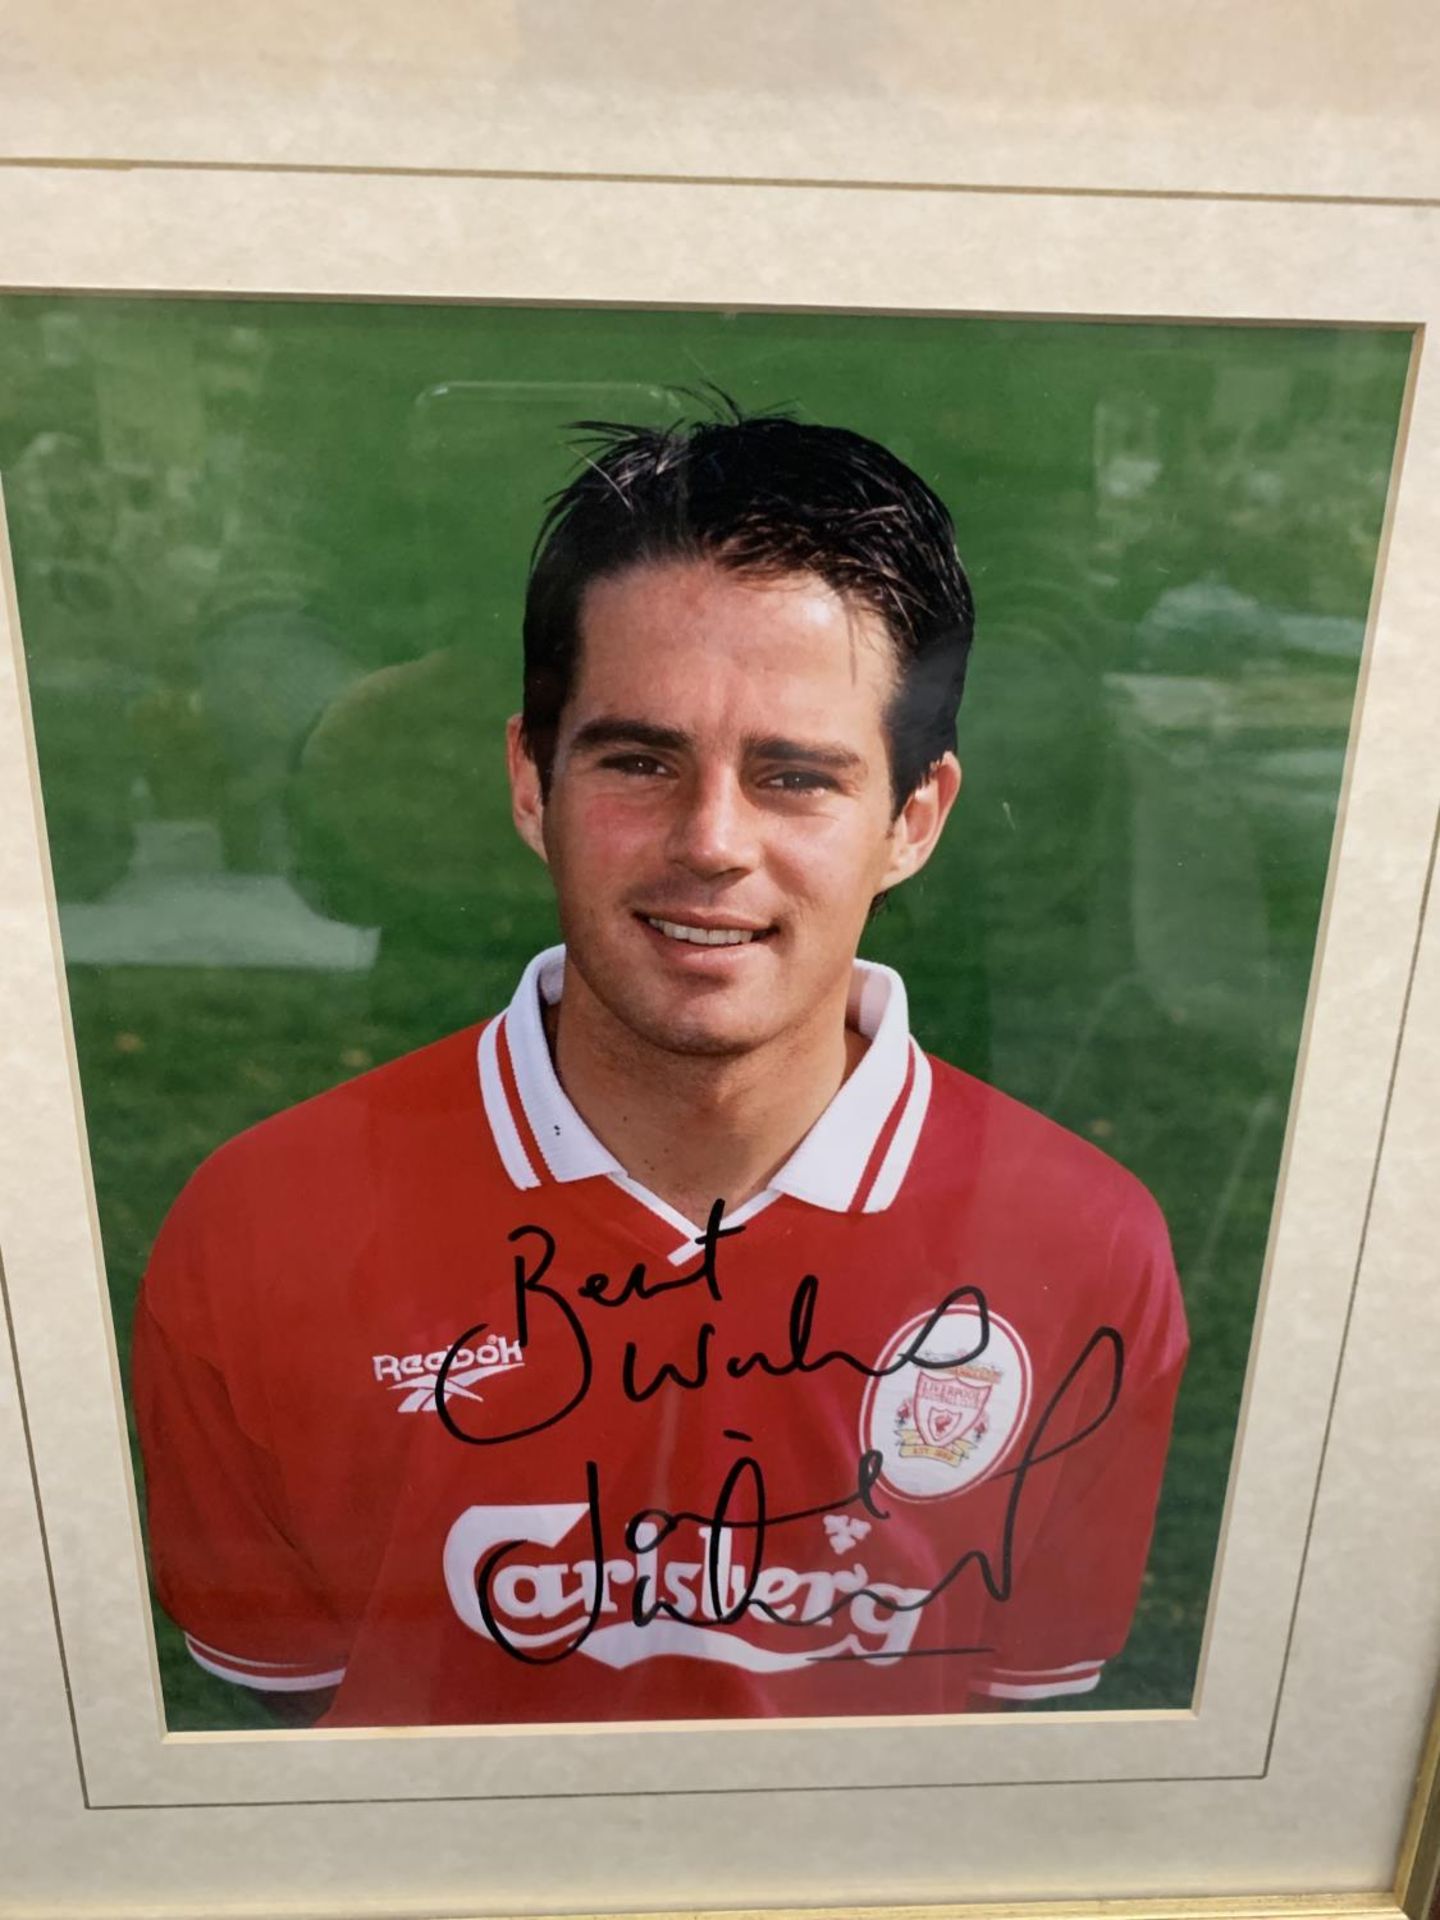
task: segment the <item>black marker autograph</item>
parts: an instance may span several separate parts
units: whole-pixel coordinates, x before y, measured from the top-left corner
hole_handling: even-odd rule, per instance
[[[788,1320],[787,1352],[779,1360],[762,1351],[728,1356],[723,1369],[727,1377],[740,1381],[756,1370],[774,1379],[810,1374],[841,1364],[866,1379],[883,1379],[911,1365],[933,1371],[944,1371],[980,1358],[989,1344],[989,1314],[982,1290],[967,1284],[949,1290],[898,1354],[883,1366],[872,1366],[841,1347],[812,1354],[814,1316],[821,1292],[819,1276],[806,1272],[794,1287]],[[574,1351],[577,1383],[560,1408],[526,1425],[503,1432],[474,1432],[462,1425],[448,1403],[447,1381],[460,1349],[471,1347],[488,1328],[486,1320],[468,1327],[452,1342],[437,1372],[433,1399],[439,1418],[453,1438],[473,1446],[501,1445],[533,1436],[560,1424],[582,1405],[594,1382],[594,1357],[581,1316],[568,1296],[547,1281],[558,1247],[555,1239],[545,1227],[528,1223],[509,1232],[510,1243],[538,1242],[538,1254],[532,1266],[520,1251],[514,1257],[514,1309],[517,1341],[523,1352],[530,1344],[535,1303],[547,1302]],[[603,1308],[616,1308],[688,1287],[702,1285],[715,1305],[724,1304],[717,1264],[718,1243],[745,1230],[721,1227],[725,1202],[715,1201],[700,1239],[701,1255],[691,1270],[667,1280],[649,1281],[644,1263],[637,1263],[617,1292],[612,1292],[610,1275],[592,1272],[578,1289],[581,1297]],[[632,1403],[641,1405],[667,1383],[689,1393],[702,1390],[711,1380],[711,1347],[717,1328],[708,1318],[698,1328],[692,1370],[686,1373],[677,1359],[664,1360],[646,1382],[637,1378],[638,1344],[627,1340],[621,1365],[621,1390]],[[977,1314],[978,1330],[974,1345],[965,1353],[926,1358],[923,1351],[947,1313],[963,1302]]]
[[[785,1616],[755,1595],[764,1566],[765,1541],[771,1529],[857,1505],[882,1522],[890,1516],[873,1498],[884,1456],[872,1450],[861,1455],[855,1490],[816,1506],[774,1515],[767,1513],[763,1469],[754,1456],[744,1455],[732,1465],[711,1513],[646,1509],[633,1514],[623,1533],[628,1550],[652,1552],[685,1521],[709,1528],[706,1573],[712,1622],[732,1626],[750,1611],[780,1626],[799,1630],[821,1625],[862,1596],[886,1614],[922,1611],[974,1566],[991,1600],[1008,1601],[1015,1587],[1014,1546],[1027,1485],[1036,1470],[1082,1444],[1109,1419],[1119,1398],[1124,1374],[1124,1341],[1116,1329],[1103,1325],[1092,1334],[1044,1407],[1016,1464],[1000,1473],[1011,1480],[997,1562],[984,1547],[970,1547],[960,1554],[934,1584],[908,1601],[869,1586],[847,1591],[828,1606],[806,1616]],[[495,1581],[512,1553],[531,1544],[522,1539],[498,1543],[476,1569],[476,1597],[487,1632],[503,1652],[528,1665],[553,1665],[576,1654],[598,1625],[603,1601],[603,1586],[597,1580],[586,1615],[565,1647],[540,1654],[517,1645],[508,1637],[492,1601]],[[1052,1442],[1047,1438],[1074,1390],[1087,1391],[1086,1373],[1096,1355],[1110,1368],[1103,1406],[1076,1430]],[[727,1604],[721,1592],[721,1541],[735,1531],[753,1536],[753,1555],[739,1596]],[[606,1562],[599,1466],[594,1460],[586,1461],[586,1508],[591,1555],[597,1568]],[[641,1627],[663,1617],[687,1622],[693,1616],[670,1601],[649,1597],[642,1579],[631,1596],[631,1620]],[[731,1518],[731,1507],[740,1486],[750,1487],[754,1512],[749,1518]]]
[[[1035,1471],[1085,1442],[1110,1418],[1124,1378],[1124,1340],[1116,1328],[1102,1325],[1090,1336],[1035,1421],[1020,1459],[995,1476],[1011,1480],[997,1553],[973,1546],[959,1554],[935,1583],[907,1600],[871,1586],[847,1589],[824,1608],[797,1616],[758,1598],[768,1536],[776,1529],[858,1506],[878,1522],[890,1519],[875,1497],[885,1457],[873,1449],[859,1455],[853,1485],[840,1495],[788,1512],[770,1513],[762,1464],[744,1452],[730,1467],[711,1512],[644,1508],[632,1514],[622,1533],[631,1554],[652,1554],[686,1522],[705,1530],[709,1622],[733,1626],[749,1612],[789,1629],[817,1628],[862,1597],[884,1615],[922,1611],[973,1568],[993,1602],[1009,1600],[1015,1586],[1015,1544],[1027,1486]],[[791,1294],[785,1351],[777,1357],[760,1349],[727,1357],[722,1373],[736,1381],[758,1372],[776,1380],[842,1365],[868,1381],[886,1378],[909,1366],[940,1372],[976,1360],[989,1345],[990,1323],[985,1293],[970,1284],[950,1289],[892,1361],[875,1367],[843,1348],[812,1351],[821,1284],[815,1273],[804,1273]],[[584,1323],[572,1299],[549,1279],[558,1244],[547,1228],[533,1223],[513,1228],[515,1337],[523,1352],[542,1316],[566,1341],[574,1362],[574,1385],[564,1403],[538,1420],[501,1432],[473,1432],[462,1425],[448,1404],[447,1381],[458,1354],[487,1331],[489,1322],[478,1322],[455,1338],[436,1374],[434,1397],[438,1417],[452,1437],[471,1446],[505,1445],[557,1427],[580,1407],[594,1384],[595,1362]],[[690,1269],[669,1279],[651,1280],[642,1261],[617,1287],[605,1272],[590,1273],[576,1291],[591,1306],[612,1310],[698,1286],[718,1309],[725,1304],[718,1263],[719,1243],[745,1230],[723,1227],[724,1202],[715,1202],[699,1240],[700,1256]],[[512,1554],[531,1543],[519,1538],[493,1545],[475,1572],[480,1619],[497,1647],[524,1664],[546,1666],[573,1657],[597,1628],[604,1605],[604,1583],[599,1578],[575,1634],[563,1647],[542,1654],[510,1639],[494,1605],[494,1586]],[[626,1341],[620,1371],[620,1391],[634,1404],[643,1404],[667,1385],[685,1393],[702,1391],[711,1383],[715,1319],[700,1323],[689,1370],[676,1358],[665,1359],[645,1380],[638,1376],[636,1341]],[[924,1355],[947,1313],[963,1302],[977,1316],[978,1335],[968,1352],[938,1357]],[[692,1621],[688,1608],[651,1593],[649,1575],[640,1575],[630,1597],[630,1620],[641,1628],[661,1618]],[[1094,1365],[1109,1366],[1100,1410],[1063,1438],[1050,1437],[1072,1394],[1092,1392]],[[606,1564],[600,1466],[587,1459],[585,1513],[594,1565]],[[749,1536],[752,1550],[737,1594],[724,1594],[726,1541],[734,1533]],[[855,1657],[897,1659],[986,1649],[902,1649]],[[726,1429],[726,1437],[751,1446],[750,1435]]]

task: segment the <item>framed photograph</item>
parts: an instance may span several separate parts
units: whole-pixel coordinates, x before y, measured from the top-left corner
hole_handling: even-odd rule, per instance
[[[0,660],[0,901],[5,917],[0,1239],[14,1396],[3,1404],[14,1773],[15,1912],[186,1903],[488,1912],[1258,1898],[1416,1913],[1433,1875],[1425,1737],[1440,1640],[1428,1433],[1440,975],[1430,898],[1440,780],[1432,554],[1440,527],[1440,425],[1422,345],[1440,283],[1411,234],[1433,211],[1283,202],[463,177],[147,171],[84,177],[38,167],[0,175],[11,266],[0,312],[6,647]]]

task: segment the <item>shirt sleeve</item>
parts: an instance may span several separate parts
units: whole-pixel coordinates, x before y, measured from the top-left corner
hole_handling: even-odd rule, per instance
[[[984,1639],[994,1654],[971,1684],[980,1703],[1029,1701],[1090,1692],[1125,1643],[1144,1577],[1188,1339],[1182,1300],[1164,1220],[1146,1193],[1113,1236],[1103,1300],[1089,1320],[1078,1323],[1051,1379],[1039,1384],[1027,1451],[1035,1460],[1018,1492],[1009,1596],[991,1603]]]
[[[234,1281],[217,1256],[218,1235],[193,1182],[167,1220],[152,1254],[137,1309],[132,1367],[134,1405],[145,1470],[148,1536],[155,1592],[199,1665],[223,1678],[264,1692],[311,1691],[336,1685],[344,1676],[344,1640],[318,1580],[288,1526],[281,1482],[273,1456],[237,1413],[226,1348],[235,1344],[213,1309],[211,1290]]]

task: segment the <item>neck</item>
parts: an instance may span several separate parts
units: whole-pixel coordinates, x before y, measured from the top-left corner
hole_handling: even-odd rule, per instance
[[[729,1213],[763,1189],[823,1112],[868,1048],[864,1037],[844,1023],[844,995],[818,1011],[804,1029],[744,1055],[718,1058],[673,1053],[645,1042],[616,1021],[569,968],[562,1001],[545,1009],[545,1025],[558,1077],[579,1114],[629,1173],[690,1221],[702,1225],[718,1198]]]

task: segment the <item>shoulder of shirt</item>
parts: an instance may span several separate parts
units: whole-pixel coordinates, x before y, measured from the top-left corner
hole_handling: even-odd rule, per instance
[[[315,1168],[334,1168],[337,1156],[386,1115],[405,1120],[481,1111],[476,1064],[476,1048],[483,1021],[350,1078],[248,1127],[212,1151],[189,1178],[175,1207],[177,1214],[229,1191],[252,1195],[261,1187],[298,1184]]]
[[[1032,1182],[1043,1173],[1048,1200],[1063,1202],[1069,1193],[1089,1211],[1098,1210],[1135,1228],[1168,1236],[1161,1208],[1145,1184],[1132,1172],[1097,1145],[1008,1094],[960,1068],[927,1054],[933,1075],[929,1121],[937,1145],[958,1135],[969,1135],[1000,1178],[1010,1168],[1016,1181]]]
[[[1106,1318],[1121,1310],[1137,1316],[1131,1327],[1151,1366],[1166,1370],[1181,1367],[1187,1347],[1186,1314],[1165,1218],[1155,1198],[1138,1177],[1090,1141],[964,1071],[932,1058],[932,1094],[924,1134],[907,1182],[922,1207],[960,1202],[1001,1230],[1061,1261],[1070,1286],[1087,1285],[1092,1300],[1104,1302]]]

